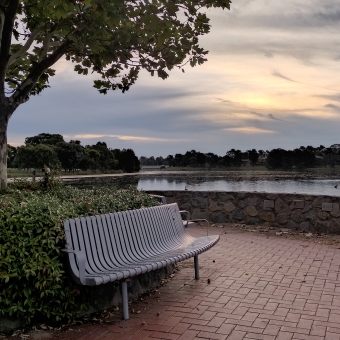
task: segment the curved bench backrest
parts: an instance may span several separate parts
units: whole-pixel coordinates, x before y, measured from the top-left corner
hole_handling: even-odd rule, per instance
[[[81,251],[86,253],[86,270],[89,274],[94,273],[103,272],[118,267],[126,267],[137,262],[141,263],[149,257],[174,249],[179,246],[192,239],[185,231],[177,204],[169,204],[153,207],[114,213],[65,220],[64,225],[66,237],[66,241],[69,247],[76,251]],[[74,254],[69,253],[69,264],[73,273],[78,273],[78,265]]]

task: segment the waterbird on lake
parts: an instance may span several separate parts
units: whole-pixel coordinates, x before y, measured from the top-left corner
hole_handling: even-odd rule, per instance
[[[338,188],[338,184],[337,184],[333,187],[337,189]]]

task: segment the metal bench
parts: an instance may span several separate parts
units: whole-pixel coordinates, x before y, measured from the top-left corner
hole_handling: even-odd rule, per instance
[[[127,282],[126,280],[137,275],[159,269],[166,266],[189,258],[194,256],[195,278],[199,279],[198,255],[215,245],[219,239],[218,235],[199,237],[192,237],[185,231],[178,207],[176,203],[121,212],[65,220],[63,223],[66,236],[66,249],[62,250],[68,253],[69,267],[72,278],[79,284],[86,285],[99,285],[114,281],[120,281],[122,297],[123,315],[125,320],[129,318],[128,305]]]

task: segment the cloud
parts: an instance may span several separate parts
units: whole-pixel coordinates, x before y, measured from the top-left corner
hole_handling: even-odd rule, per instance
[[[229,131],[233,131],[242,133],[247,134],[273,134],[277,132],[272,130],[267,130],[255,127],[251,127],[251,126],[249,127],[238,127],[226,128],[223,130]]]
[[[279,72],[275,70],[272,72],[272,74],[273,76],[281,78],[287,80],[291,82],[295,82],[297,81],[293,80],[292,79],[287,77],[283,75]]]
[[[269,52],[265,52],[264,55],[268,58],[273,58],[274,57],[273,53]]]
[[[324,98],[330,100],[340,102],[340,93],[332,95],[317,95],[316,97]]]
[[[328,103],[330,104],[325,105],[324,107],[332,109],[336,111],[336,112],[340,112],[340,106],[338,106],[334,104]]]
[[[280,121],[284,121],[284,120],[276,118],[273,114],[269,113],[271,114],[268,114],[268,117],[273,120]]]
[[[141,136],[137,136],[117,135],[93,134],[78,134],[72,136],[68,135],[64,136],[67,137],[71,139],[95,139],[99,140],[105,138],[105,139],[110,138],[117,139],[123,141],[128,141],[149,142],[182,142],[190,140],[188,139],[175,139],[157,138]]]
[[[231,104],[232,102],[232,101],[220,98],[216,98],[217,100],[224,103]]]

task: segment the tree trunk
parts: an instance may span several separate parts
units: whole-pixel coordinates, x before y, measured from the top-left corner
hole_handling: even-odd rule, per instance
[[[7,133],[8,119],[7,119],[0,117],[0,190],[6,189],[7,185]]]

